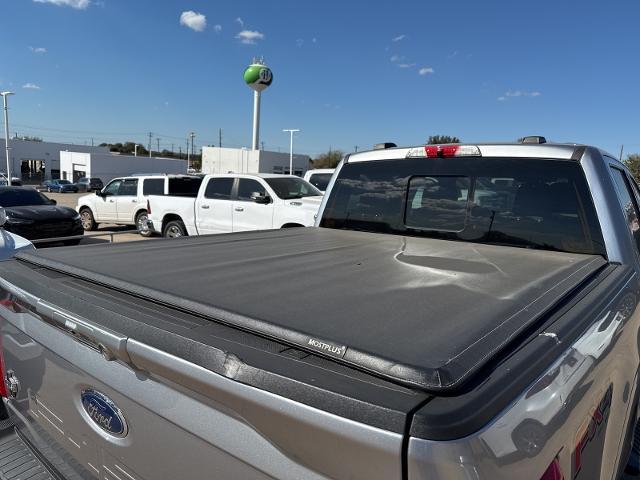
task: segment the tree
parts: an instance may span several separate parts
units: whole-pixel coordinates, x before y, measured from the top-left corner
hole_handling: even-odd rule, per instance
[[[344,155],[343,151],[337,150],[331,150],[326,153],[321,154],[313,160],[313,168],[335,168],[341,160]]]
[[[438,135],[430,136],[428,138],[427,144],[431,145],[438,144],[446,144],[459,143],[461,142],[459,138],[454,136]]]
[[[637,180],[635,181],[640,181],[640,154],[630,154],[624,161],[624,163],[627,167],[633,176]]]

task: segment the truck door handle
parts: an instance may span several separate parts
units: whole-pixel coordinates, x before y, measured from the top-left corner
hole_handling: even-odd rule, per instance
[[[137,201],[137,199],[132,199],[131,201],[132,203],[136,203]]]
[[[108,201],[111,203],[114,203],[114,200],[112,199]]]
[[[242,207],[237,207],[236,206],[235,211],[240,212],[244,211],[244,208]]]
[[[204,209],[209,209],[210,207],[209,205],[205,204],[206,205],[201,205],[201,208]]]

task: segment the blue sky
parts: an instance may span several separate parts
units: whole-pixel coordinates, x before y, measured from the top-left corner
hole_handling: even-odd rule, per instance
[[[242,72],[253,56],[263,56],[274,72],[274,84],[263,94],[261,139],[267,149],[288,151],[288,137],[282,128],[299,128],[295,150],[314,156],[331,148],[349,151],[383,141],[415,146],[434,134],[455,135],[468,142],[513,140],[522,135],[540,134],[554,140],[596,144],[618,155],[621,143],[627,152],[640,151],[640,63],[640,37],[637,33],[640,2],[544,1],[368,1],[116,0],[3,0],[0,21],[0,89],[18,93],[10,99],[11,131],[76,143],[132,140],[147,144],[149,130],[161,139],[161,148],[184,146],[189,130],[196,133],[196,145],[218,143],[218,129],[223,128],[223,146],[251,146],[252,93],[242,80]]]

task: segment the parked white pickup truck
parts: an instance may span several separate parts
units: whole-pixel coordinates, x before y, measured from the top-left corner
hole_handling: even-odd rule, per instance
[[[182,175],[143,175],[112,179],[101,191],[80,197],[77,204],[76,209],[80,214],[84,230],[90,231],[96,229],[99,223],[107,223],[127,225],[135,225],[142,236],[148,236],[152,233],[147,228],[147,196],[152,195],[193,195],[197,192],[201,182],[201,177]]]
[[[313,226],[322,198],[322,193],[315,187],[299,177],[287,175],[218,174],[205,176],[195,198],[168,196],[150,196],[147,201],[148,227],[151,232],[157,232],[166,237],[179,237],[187,235],[197,235],[306,226]]]

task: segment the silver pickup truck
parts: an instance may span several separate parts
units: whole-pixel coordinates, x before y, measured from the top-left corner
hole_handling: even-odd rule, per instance
[[[576,145],[527,144],[449,145],[388,149],[354,154],[344,159],[330,183],[315,227],[23,252],[0,264],[1,389],[6,409],[0,438],[0,478],[201,479],[512,479],[553,480],[618,478],[630,458],[638,412],[640,227],[638,187],[620,161],[595,148]]]

